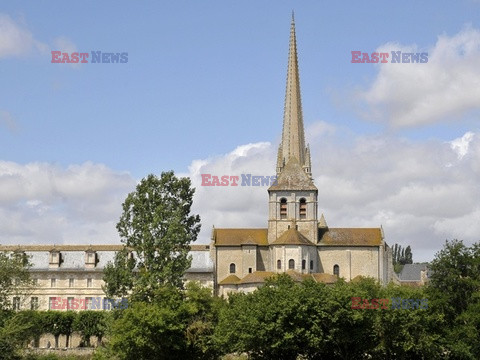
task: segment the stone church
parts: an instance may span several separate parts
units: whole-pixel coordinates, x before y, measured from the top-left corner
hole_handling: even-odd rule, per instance
[[[226,295],[230,292],[243,291],[252,291],[263,284],[267,278],[275,274],[286,272],[295,279],[301,280],[309,277],[317,281],[332,283],[340,276],[349,281],[358,276],[367,276],[376,279],[383,284],[389,282],[393,275],[391,251],[385,241],[382,228],[329,228],[323,215],[318,219],[318,190],[312,179],[311,158],[309,147],[305,142],[296,41],[295,26],[293,16],[290,37],[282,138],[279,146],[276,169],[278,182],[268,189],[268,200],[269,204],[267,227],[259,229],[241,228],[213,228],[211,248],[215,271],[214,278],[215,288],[218,295]]]

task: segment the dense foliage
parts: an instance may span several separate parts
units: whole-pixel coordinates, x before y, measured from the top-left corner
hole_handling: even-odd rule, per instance
[[[177,178],[172,171],[162,173],[159,178],[152,174],[141,180],[135,191],[129,194],[123,204],[123,212],[117,226],[121,240],[128,248],[118,254],[114,263],[106,267],[104,278],[106,284],[105,291],[109,297],[117,297],[132,293],[130,299],[147,302],[152,302],[158,288],[165,286],[171,286],[181,288],[183,284],[183,274],[190,267],[191,261],[189,255],[190,243],[195,241],[200,230],[200,216],[190,214],[194,192],[189,178]],[[134,252],[134,256],[129,256],[129,251]]]

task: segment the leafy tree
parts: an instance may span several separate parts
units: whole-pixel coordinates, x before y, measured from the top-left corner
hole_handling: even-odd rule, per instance
[[[59,348],[59,339],[60,335],[66,335],[66,347],[70,346],[69,345],[69,341],[70,337],[74,330],[73,325],[77,313],[70,311],[63,312],[59,311],[46,311],[43,319],[44,325],[44,332],[52,334],[55,338],[55,348]]]
[[[105,348],[99,350],[96,359],[133,359],[137,360],[146,359],[213,359],[217,357],[218,352],[214,346],[213,336],[219,309],[223,303],[222,299],[213,297],[210,289],[204,288],[194,283],[188,283],[184,292],[172,286],[165,286],[156,290],[155,303],[135,302],[125,310],[117,312],[118,317],[113,321],[109,335],[109,341]]]
[[[129,194],[123,204],[123,213],[117,226],[122,241],[136,256],[129,259],[127,252],[118,253],[114,265],[106,266],[104,279],[106,284],[105,289],[108,296],[123,296],[131,288],[133,299],[151,302],[156,289],[165,285],[170,285],[181,288],[183,284],[183,274],[190,267],[191,259],[188,255],[191,242],[195,241],[200,229],[200,216],[190,214],[194,191],[191,187],[191,181],[187,178],[177,178],[172,171],[162,173],[159,178],[152,174],[141,180],[135,191]]]
[[[429,284],[426,290],[433,306],[437,312],[445,317],[445,324],[443,328],[443,338],[442,342],[447,349],[452,358],[467,359],[480,359],[479,335],[480,331],[480,243],[476,243],[469,247],[458,240],[446,241],[443,249],[437,253],[430,265],[432,271]]]
[[[91,346],[90,341],[91,336],[97,336],[97,343],[100,344],[102,339],[106,332],[109,313],[104,311],[91,311],[82,311],[78,313],[74,321],[73,326],[74,330],[81,334],[82,342],[85,346],[89,347]]]
[[[412,264],[413,262],[413,257],[410,246],[405,247],[407,248],[402,248],[402,246],[395,243],[392,249],[392,260],[394,267],[395,272],[399,273],[403,269],[403,265],[408,264]]]
[[[8,254],[0,251],[0,310],[4,310],[11,307],[10,296],[17,296],[24,297],[30,290],[31,292],[32,284],[30,274],[28,270],[30,266],[28,259],[23,253]]]

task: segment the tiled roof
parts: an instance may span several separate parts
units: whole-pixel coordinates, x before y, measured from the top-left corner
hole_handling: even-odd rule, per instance
[[[39,272],[46,271],[52,272],[79,271],[102,271],[109,262],[113,262],[115,257],[115,253],[123,249],[124,245],[117,245],[6,245],[0,246],[0,251],[7,252],[23,251],[28,257],[31,264],[30,270]],[[213,262],[210,256],[209,245],[191,245],[191,249],[189,253],[192,257],[191,267],[186,272],[213,272]],[[96,252],[98,261],[94,268],[87,268],[85,264],[85,251],[92,250]],[[49,267],[50,253],[53,249],[62,253],[62,262],[59,267]]]
[[[405,264],[402,270],[399,275],[400,282],[401,281],[421,281],[421,271],[423,271],[427,270],[427,264],[425,263],[418,263],[414,264]]]
[[[311,241],[306,238],[305,236],[295,229],[291,228],[283,233],[282,235],[273,242],[272,241],[272,245],[314,245]]]
[[[277,184],[271,186],[267,191],[290,190],[311,190],[316,191],[318,190],[314,184],[312,180],[305,172],[296,158],[291,158],[282,170],[277,180]]]
[[[219,285],[234,285],[239,284],[241,280],[236,276],[236,275],[232,274],[226,277],[226,278],[219,282]]]
[[[275,273],[274,272],[264,271],[255,271],[257,272],[250,273],[240,280],[241,285],[242,284],[259,283],[265,282],[266,279],[275,275]]]
[[[342,246],[378,246],[382,244],[382,237],[381,228],[329,228],[325,231],[320,231],[319,245]]]
[[[60,251],[85,251],[89,250],[96,251],[119,251],[124,248],[124,244],[114,244],[92,245],[89,244],[79,245],[47,244],[41,245],[0,245],[0,251],[51,251],[55,250]],[[191,249],[196,251],[209,250],[209,245],[194,244],[196,245],[190,245]]]
[[[229,246],[252,245],[260,245],[267,246],[268,244],[267,229],[225,229],[215,228],[213,234],[214,241],[216,246]]]
[[[263,283],[269,278],[279,274],[274,272],[266,271],[257,271],[248,274],[240,280],[236,275],[230,275],[226,278],[219,282],[219,285],[244,284],[254,284]],[[290,276],[294,281],[301,282],[307,279],[312,279],[317,282],[327,283],[328,284],[335,283],[338,279],[338,277],[330,274],[322,273],[303,274],[297,271],[293,270],[287,270],[286,274]]]
[[[335,283],[337,280],[338,282],[338,277],[334,275],[325,273],[315,273],[311,274],[312,278],[317,282],[319,282],[328,284]]]

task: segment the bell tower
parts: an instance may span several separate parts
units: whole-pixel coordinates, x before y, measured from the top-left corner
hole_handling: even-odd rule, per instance
[[[268,240],[270,244],[278,238],[286,231],[290,229],[296,229],[315,245],[318,240],[318,227],[317,206],[318,190],[312,180],[310,151],[308,145],[305,144],[305,140],[302,110],[295,27],[294,17],[292,13],[292,18],[290,34],[286,89],[283,122],[282,139],[278,150],[277,161],[277,184],[273,185],[268,189],[269,201]]]

